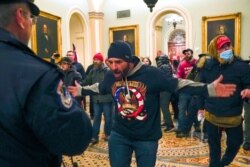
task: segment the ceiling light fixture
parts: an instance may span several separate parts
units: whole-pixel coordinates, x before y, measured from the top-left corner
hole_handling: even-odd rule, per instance
[[[153,6],[154,7],[158,0],[144,0],[144,1],[146,4],[149,9],[150,7],[150,12],[154,11],[153,10]]]

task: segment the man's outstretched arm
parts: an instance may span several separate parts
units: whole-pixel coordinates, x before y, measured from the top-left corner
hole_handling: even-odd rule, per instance
[[[85,90],[84,95],[89,95],[98,94],[99,92],[99,83],[96,83],[92,85],[83,86],[83,87],[78,83],[75,81],[75,85],[77,86],[68,86],[68,90],[72,95],[74,97],[79,96],[83,96],[83,90],[84,92]]]
[[[180,91],[186,92],[189,94],[194,94],[192,95],[198,94],[202,94],[207,92],[207,95],[210,97],[228,97],[232,95],[233,95],[236,90],[236,85],[234,84],[227,84],[221,83],[223,79],[223,77],[221,74],[218,78],[211,83],[210,84],[206,84],[197,82],[190,81],[192,80],[179,79],[178,84],[178,91],[180,88]],[[203,86],[205,87],[202,87]]]

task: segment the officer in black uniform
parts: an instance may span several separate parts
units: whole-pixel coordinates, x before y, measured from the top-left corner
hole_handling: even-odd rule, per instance
[[[14,167],[18,166],[27,167],[59,167],[62,159],[62,155],[72,155],[81,154],[87,147],[90,141],[92,134],[92,129],[90,120],[86,113],[81,109],[71,97],[67,90],[63,88],[61,78],[64,76],[58,71],[56,66],[44,61],[34,54],[27,46],[30,38],[32,25],[36,23],[36,18],[39,14],[39,8],[34,4],[32,0],[0,0],[0,75],[2,79],[0,83],[0,167]]]

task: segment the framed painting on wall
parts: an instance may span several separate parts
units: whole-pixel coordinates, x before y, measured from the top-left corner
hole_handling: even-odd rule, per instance
[[[234,51],[236,55],[240,55],[240,44],[241,24],[241,14],[240,12],[238,13],[231,14],[216,16],[206,16],[202,17],[202,51],[205,52],[207,51],[210,41],[217,35],[223,34],[228,36],[231,39],[233,47],[234,47]]]
[[[113,27],[109,28],[109,37],[110,43],[117,40],[121,40],[125,41],[130,45],[131,49],[133,55],[139,56],[139,33],[139,29],[138,25],[128,25],[130,26]]]
[[[40,57],[46,60],[50,61],[51,56],[55,53],[59,53],[61,55],[62,50],[61,45],[61,18],[57,16],[41,11],[36,24],[33,28],[32,31],[32,35],[31,39],[32,47],[33,51]],[[55,60],[59,61],[61,59],[59,58]]]

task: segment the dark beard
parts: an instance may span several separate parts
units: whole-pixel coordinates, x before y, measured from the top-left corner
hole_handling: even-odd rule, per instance
[[[128,65],[127,68],[125,68],[122,72],[122,77],[127,77],[128,73],[129,73],[129,69],[130,69]]]
[[[94,63],[93,62],[93,67],[94,69],[98,69],[102,66],[100,64]]]
[[[189,57],[186,57],[185,60],[188,61],[192,60],[192,58],[193,56]]]

